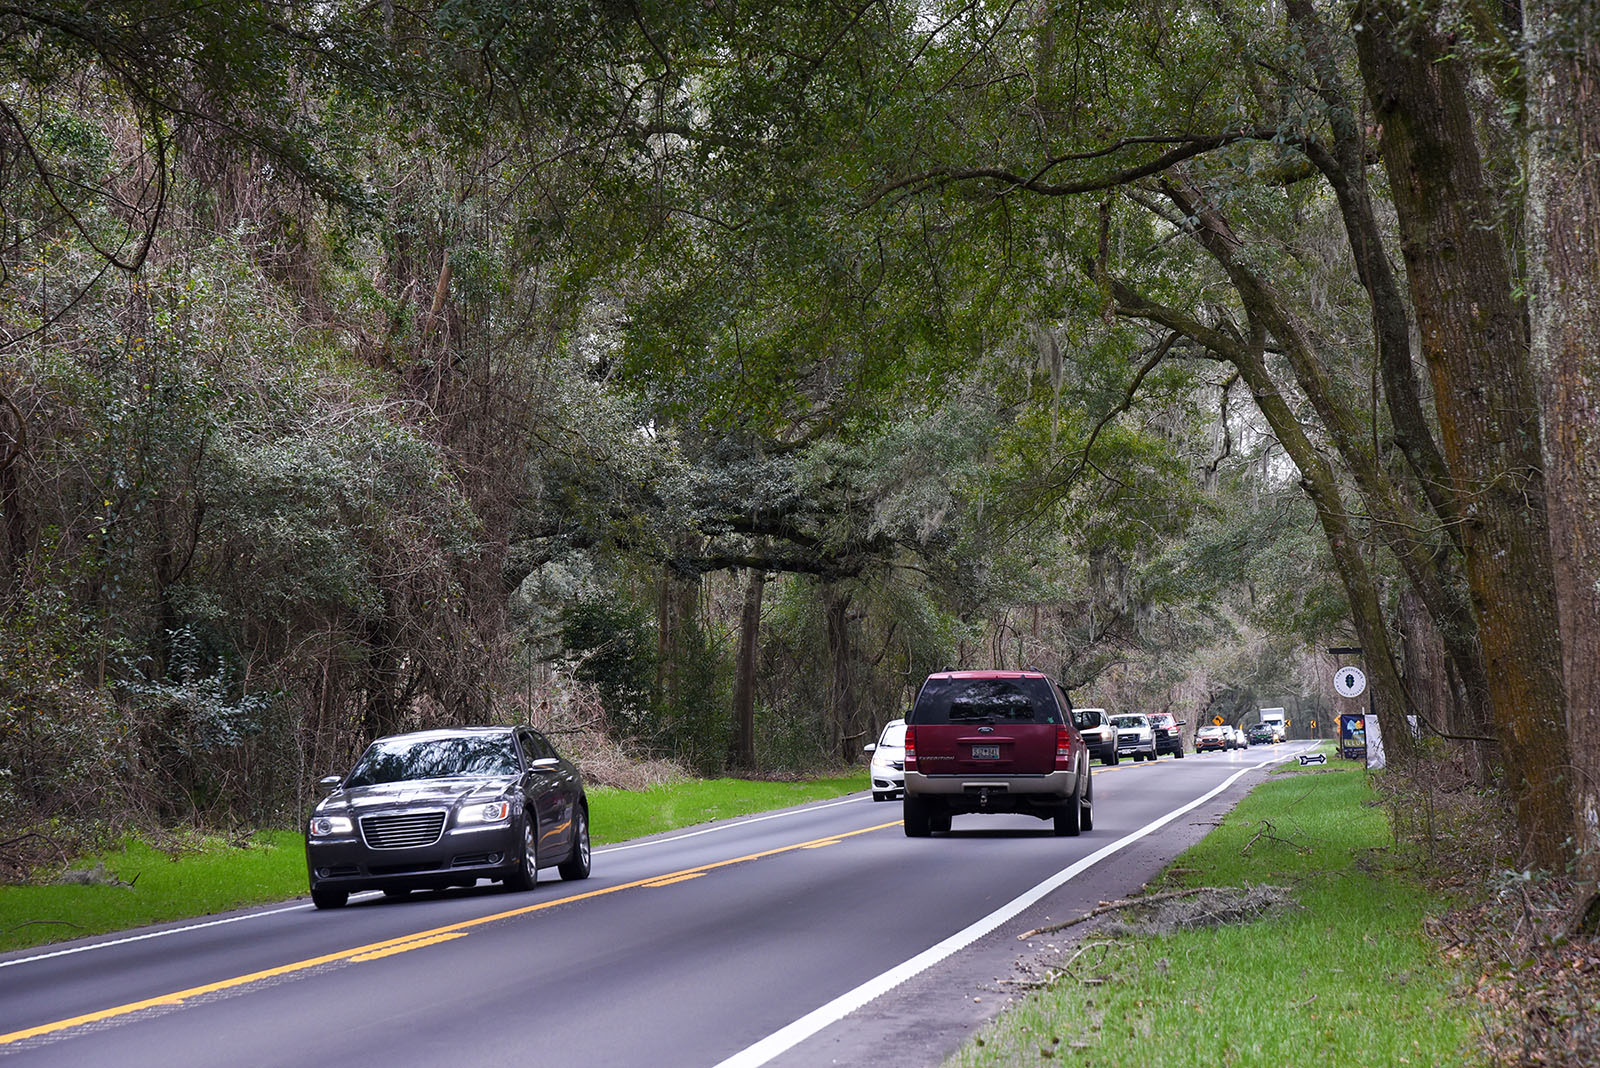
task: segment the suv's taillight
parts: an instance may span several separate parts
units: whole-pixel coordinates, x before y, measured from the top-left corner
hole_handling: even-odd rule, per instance
[[[1071,748],[1071,732],[1066,726],[1058,726],[1056,737],[1056,747],[1055,764],[1058,770],[1070,768]]]
[[[915,727],[907,726],[904,741],[904,771],[917,771],[917,758],[915,744]]]

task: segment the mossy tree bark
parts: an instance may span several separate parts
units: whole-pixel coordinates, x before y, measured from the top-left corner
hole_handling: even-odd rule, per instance
[[[1528,356],[1524,310],[1517,301],[1511,261],[1483,167],[1468,91],[1469,71],[1428,16],[1382,0],[1356,6],[1357,50],[1397,211],[1402,248],[1423,349],[1431,375],[1444,452],[1462,515],[1462,541],[1471,600],[1489,673],[1491,702],[1508,786],[1514,798],[1525,863],[1563,867],[1572,830],[1571,773],[1561,673],[1561,644],[1555,627],[1556,595],[1551,562],[1536,390]]]
[[[1591,4],[1569,0],[1531,0],[1524,9],[1528,37],[1530,129],[1527,228],[1532,358],[1541,389],[1545,475],[1549,504],[1552,555],[1562,647],[1565,702],[1575,770],[1577,876],[1576,925],[1592,932],[1600,928],[1600,336],[1600,109],[1600,18]]]

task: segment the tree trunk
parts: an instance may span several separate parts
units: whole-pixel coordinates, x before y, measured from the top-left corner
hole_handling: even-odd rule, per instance
[[[853,646],[848,609],[852,599],[850,594],[830,585],[824,592],[828,642],[831,665],[831,680],[829,710],[829,738],[831,747],[843,760],[850,761],[855,755],[851,742],[856,731],[857,703]]]
[[[1568,729],[1577,778],[1574,787],[1577,865],[1574,925],[1591,933],[1600,928],[1600,588],[1600,310],[1600,121],[1600,23],[1591,4],[1577,0],[1531,0],[1524,9],[1530,46],[1528,78],[1531,121],[1527,234],[1532,335],[1530,350],[1541,388],[1544,453]]]
[[[656,693],[663,708],[681,708],[680,679],[691,627],[695,626],[700,608],[700,583],[698,578],[685,578],[668,567],[660,575],[657,591]]]
[[[1310,0],[1288,0],[1287,12],[1306,40],[1307,54],[1316,72],[1333,138],[1331,151],[1311,140],[1304,149],[1334,192],[1360,282],[1368,294],[1386,405],[1393,424],[1394,439],[1415,475],[1419,485],[1456,549],[1460,550],[1459,504],[1450,492],[1448,470],[1424,410],[1413,362],[1409,310],[1391,266],[1367,181],[1367,150],[1352,94],[1342,76],[1325,27]]]
[[[1565,726],[1559,636],[1550,625],[1556,606],[1541,463],[1537,398],[1528,359],[1522,310],[1513,296],[1514,277],[1482,169],[1467,91],[1468,71],[1427,19],[1377,0],[1356,11],[1358,53],[1369,96],[1381,128],[1380,142],[1398,215],[1402,248],[1455,496],[1463,505],[1462,539],[1469,587],[1489,675],[1492,708],[1526,862],[1555,869],[1564,866],[1573,825],[1570,757]]]
[[[756,766],[754,739],[754,714],[760,631],[761,609],[766,572],[758,568],[751,570],[741,611],[733,693],[732,726],[728,757],[729,768],[749,771]]]
[[[1337,477],[1278,388],[1263,360],[1264,337],[1258,336],[1245,344],[1232,332],[1209,328],[1170,308],[1151,303],[1122,282],[1108,278],[1120,314],[1144,318],[1184,334],[1236,368],[1278,440],[1301,473],[1301,486],[1312,502],[1349,601],[1352,620],[1366,656],[1377,711],[1386,737],[1394,739],[1393,754],[1403,758],[1413,751],[1413,742],[1405,720],[1406,695],[1382,611],[1382,598],[1362,552],[1360,539],[1352,530]]]

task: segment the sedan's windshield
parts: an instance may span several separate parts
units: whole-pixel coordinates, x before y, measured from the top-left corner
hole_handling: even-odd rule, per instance
[[[363,755],[345,782],[346,788],[412,780],[468,776],[505,776],[518,774],[519,769],[510,733],[502,734],[477,734],[453,737],[397,738],[375,742]]]
[[[879,747],[898,748],[904,747],[906,729],[904,724],[895,724],[886,727],[879,740]]]

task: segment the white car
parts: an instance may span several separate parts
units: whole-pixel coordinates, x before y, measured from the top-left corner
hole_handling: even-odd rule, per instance
[[[1154,728],[1145,714],[1119,714],[1111,717],[1110,721],[1117,734],[1117,754],[1130,753],[1135,760],[1157,760],[1157,745]]]
[[[864,752],[871,754],[870,769],[874,801],[888,801],[904,795],[904,766],[906,725],[904,719],[895,719],[886,724],[877,741],[864,747]]]
[[[1115,732],[1104,709],[1095,707],[1085,707],[1072,709],[1072,718],[1089,751],[1091,759],[1098,759],[1105,765],[1116,765],[1119,761]]]

